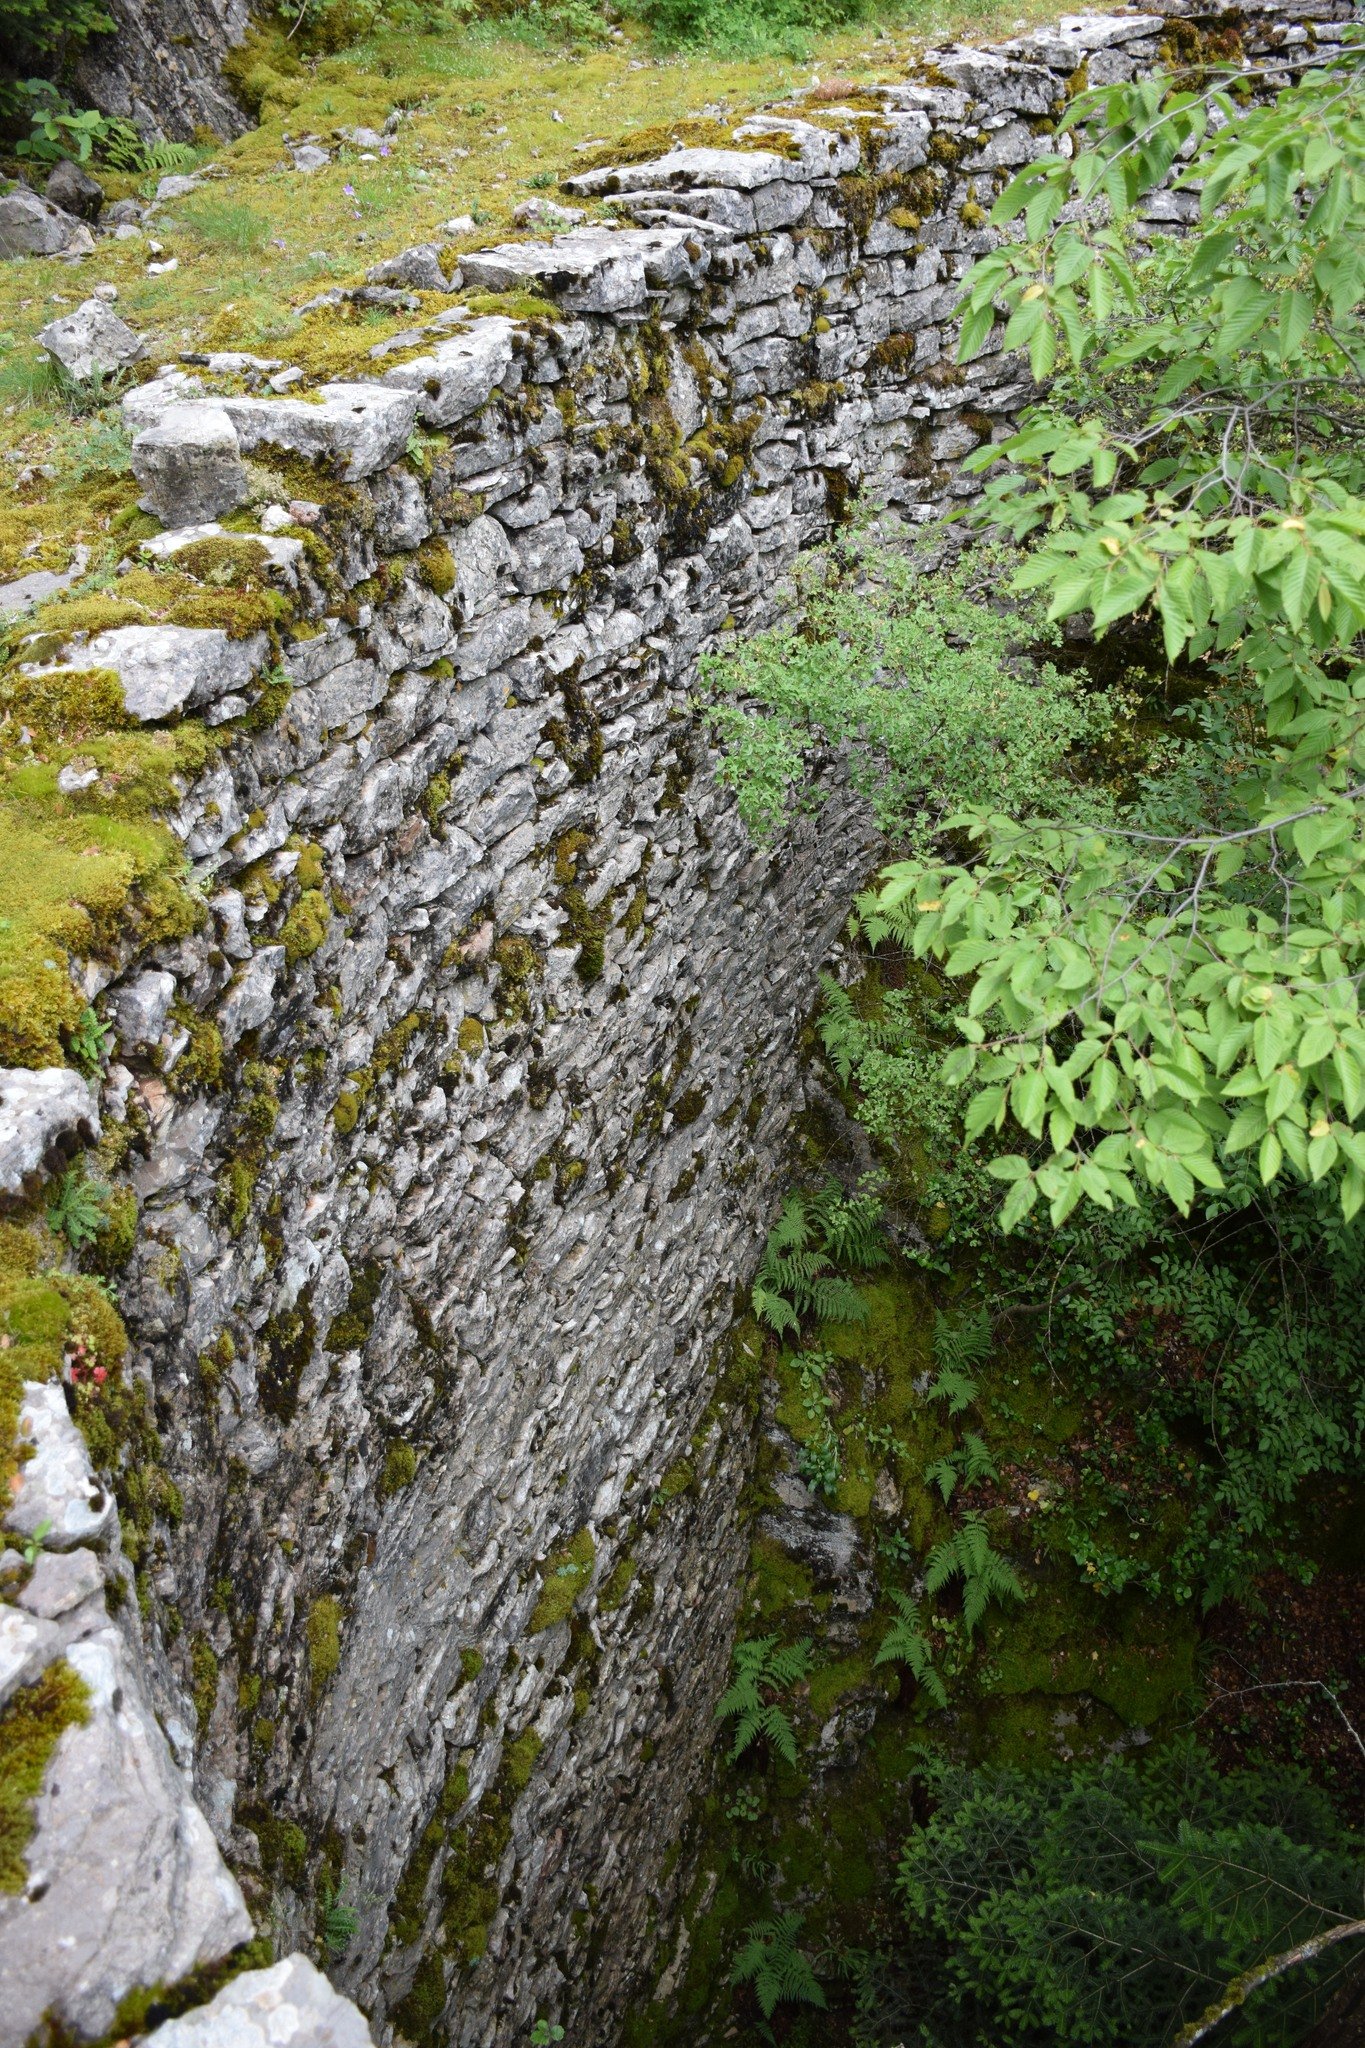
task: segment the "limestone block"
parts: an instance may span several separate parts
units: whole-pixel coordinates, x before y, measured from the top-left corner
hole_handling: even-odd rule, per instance
[[[184,405],[201,397],[204,391],[201,380],[186,371],[164,365],[153,378],[125,393],[120,403],[123,426],[133,435],[157,423],[170,407]]]
[[[232,1980],[208,2004],[160,2026],[147,2039],[145,2048],[374,2048],[369,2027],[358,2007],[335,1990],[307,1958],[297,1953],[266,1969],[248,1972]]]
[[[228,1047],[234,1046],[246,1031],[259,1028],[268,1021],[273,1011],[275,985],[285,965],[284,946],[268,946],[255,951],[223,1001],[218,1014],[224,1045]]]
[[[93,1550],[83,1546],[68,1552],[43,1551],[36,1560],[28,1583],[18,1597],[19,1606],[44,1621],[54,1621],[103,1591],[104,1577],[99,1561]]]
[[[5,1706],[19,1688],[34,1683],[57,1652],[59,1637],[50,1617],[23,1612],[17,1607],[0,1604],[0,1707]],[[21,1598],[27,1601],[27,1591]]]
[[[439,244],[429,243],[413,246],[375,265],[366,273],[368,282],[372,284],[406,287],[413,290],[445,293],[452,288],[441,266]]]
[[[45,184],[45,195],[51,204],[80,219],[91,222],[97,219],[104,202],[104,192],[98,181],[71,158],[63,158],[53,169]]]
[[[93,636],[72,662],[40,673],[81,672],[105,667],[118,673],[127,712],[140,722],[154,721],[187,709],[198,709],[247,688],[268,654],[268,636],[260,632],[233,641],[224,629],[165,626],[114,628]]]
[[[1026,63],[1041,65],[1069,76],[1091,54],[1112,49],[1141,38],[1164,33],[1166,25],[1163,15],[1133,13],[1124,16],[1091,14],[1066,15],[1037,32],[1011,40],[1000,49]]]
[[[678,148],[648,162],[595,169],[564,180],[564,190],[590,197],[657,188],[686,191],[693,187],[716,187],[750,193],[766,185],[782,182],[809,182],[813,174],[803,162],[762,150],[731,151],[704,147]]]
[[[342,480],[354,481],[387,467],[404,452],[416,418],[417,401],[415,392],[356,383],[322,385],[311,399],[231,397],[219,401],[235,427],[241,448],[246,452],[271,443],[314,460],[331,461]]]
[[[89,245],[89,232],[76,217],[29,190],[19,187],[0,197],[0,259],[31,255],[51,255],[65,253],[82,238]]]
[[[192,174],[179,174],[171,173],[161,177],[157,185],[155,197],[158,202],[172,201],[190,196],[201,187],[202,179]]]
[[[734,130],[736,139],[747,141],[777,134],[799,149],[799,168],[808,178],[822,180],[840,177],[856,170],[862,159],[861,143],[852,128],[838,131],[795,118],[760,112],[750,117]]]
[[[644,309],[651,287],[667,286],[685,276],[700,275],[706,266],[706,255],[679,229],[609,229],[593,227],[575,230],[548,243],[505,244],[461,259],[467,282],[494,291],[526,289],[559,297],[571,312],[607,314]]]
[[[88,1688],[90,1719],[62,1733],[35,1804],[35,1828],[27,1853],[28,1882],[23,1894],[0,1897],[0,2039],[27,2040],[45,2013],[78,2035],[99,2036],[110,2027],[118,2001],[133,1987],[173,1982],[199,1965],[221,1958],[253,1932],[240,1892],[173,1761],[122,1638],[109,1626],[67,1649],[67,1661]]]
[[[17,1195],[45,1169],[52,1169],[79,1141],[94,1142],[100,1131],[97,1094],[78,1072],[67,1068],[0,1068],[0,1194]]]
[[[146,341],[134,332],[102,298],[89,298],[71,313],[49,323],[39,331],[37,342],[73,379],[82,383],[115,373],[131,365],[145,353]]]
[[[235,430],[226,410],[215,404],[170,404],[155,422],[136,436],[129,459],[142,490],[141,507],[171,527],[214,520],[247,500],[249,485]]]
[[[174,976],[164,970],[147,970],[138,974],[116,992],[110,1004],[121,1043],[126,1049],[153,1045],[161,1038],[176,991]]]
[[[236,535],[232,538],[251,542],[262,550],[271,568],[279,573],[283,580],[292,586],[296,585],[299,568],[304,556],[304,543],[290,536],[265,531]],[[225,529],[214,520],[196,524],[171,528],[139,543],[139,552],[163,561],[202,540],[224,537]]]
[[[455,566],[456,578],[452,594],[457,601],[460,620],[467,625],[494,607],[508,589],[519,558],[499,521],[483,514],[466,527],[450,535],[447,544]]]
[[[49,1525],[41,1539],[52,1550],[68,1550],[82,1544],[102,1544],[117,1530],[116,1503],[94,1474],[84,1440],[68,1412],[62,1386],[56,1381],[24,1383],[18,1430],[20,1443],[32,1446],[32,1456],[20,1464],[14,1501],[5,1517],[5,1528],[21,1536],[35,1538],[43,1524]]]

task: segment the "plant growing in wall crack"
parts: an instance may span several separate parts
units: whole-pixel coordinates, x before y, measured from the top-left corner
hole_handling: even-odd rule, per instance
[[[793,1767],[797,1759],[796,1736],[789,1717],[776,1702],[776,1697],[802,1681],[811,1669],[811,1638],[804,1638],[792,1645],[779,1647],[777,1636],[740,1641],[734,1648],[734,1679],[716,1708],[717,1719],[734,1721],[734,1733],[729,1759],[732,1763],[760,1739]]]
[[[879,1238],[880,1205],[870,1193],[845,1196],[835,1181],[816,1194],[793,1193],[785,1199],[778,1222],[767,1239],[751,1295],[756,1316],[779,1334],[799,1328],[802,1317],[810,1313],[822,1321],[861,1321],[867,1310],[854,1284],[834,1271],[838,1265],[863,1271],[883,1264],[888,1256]]]
[[[919,1605],[900,1588],[890,1588],[889,1597],[898,1615],[884,1637],[875,1655],[874,1664],[879,1665],[892,1661],[899,1662],[940,1709],[947,1707],[947,1692],[942,1678],[933,1665],[931,1646],[922,1626]]]
[[[963,1623],[969,1635],[977,1628],[989,1603],[1027,1598],[1024,1587],[1009,1562],[992,1547],[984,1517],[970,1514],[952,1534],[933,1548],[925,1564],[925,1588],[930,1594],[938,1593],[959,1577],[962,1581]]]
[[[735,1961],[731,1981],[735,1984],[752,1983],[765,2019],[770,2019],[780,2000],[826,2008],[828,2003],[808,1957],[796,1944],[805,1920],[801,1913],[790,1913],[754,1922],[747,1931],[745,1941]]]

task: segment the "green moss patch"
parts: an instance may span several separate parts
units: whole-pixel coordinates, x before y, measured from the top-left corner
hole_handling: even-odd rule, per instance
[[[66,1728],[87,1723],[89,1716],[89,1693],[83,1681],[64,1660],[51,1665],[34,1685],[21,1688],[0,1717],[0,1892],[21,1893],[27,1877],[26,1854],[34,1823],[33,1806],[58,1739]]]
[[[549,1556],[542,1567],[542,1589],[528,1626],[529,1632],[534,1634],[557,1625],[568,1617],[580,1595],[586,1590],[595,1564],[596,1545],[587,1527],[579,1530],[568,1543]]]

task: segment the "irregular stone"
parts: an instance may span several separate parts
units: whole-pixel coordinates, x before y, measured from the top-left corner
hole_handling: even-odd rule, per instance
[[[88,1688],[89,1721],[63,1731],[34,1804],[35,1826],[27,1853],[28,1883],[20,1896],[0,1895],[0,2039],[24,2042],[46,2015],[79,2036],[96,2037],[109,2030],[119,2001],[133,1988],[174,1982],[203,1964],[219,1960],[253,1932],[240,1892],[170,1755],[121,1636],[111,1625],[67,1649],[67,1662]]]
[[[110,1005],[121,1043],[125,1049],[154,1045],[161,1038],[176,991],[174,976],[163,970],[144,970],[116,991]]]
[[[384,386],[414,393],[418,413],[425,423],[438,428],[452,425],[485,404],[513,363],[513,323],[502,316],[479,319],[457,335],[439,343],[431,353],[388,370],[383,377]]]
[[[233,423],[224,408],[211,404],[170,405],[154,424],[144,429],[133,442],[130,458],[133,471],[143,489],[140,506],[167,524],[179,525],[214,519],[235,509],[247,499],[250,488]]]
[[[84,574],[89,558],[89,549],[83,544],[77,544],[74,549],[70,568],[63,572],[39,570],[0,586],[0,618],[13,617],[70,585]]]
[[[312,460],[330,460],[343,480],[357,480],[386,467],[405,451],[417,414],[417,395],[409,390],[385,389],[369,384],[333,384],[320,387],[313,400],[230,397],[219,401],[235,427],[241,448],[246,452],[271,443]]]
[[[100,1132],[97,1095],[91,1084],[70,1068],[0,1068],[0,1194],[19,1195],[43,1170],[52,1170],[82,1142],[95,1142]]]
[[[164,625],[114,628],[93,636],[80,652],[80,662],[33,672],[60,674],[108,667],[118,673],[127,712],[140,722],[151,722],[184,710],[204,707],[247,688],[265,661],[270,643],[262,631],[235,641],[221,628],[192,628]]]
[[[0,1604],[0,1708],[6,1706],[18,1688],[35,1683],[56,1653],[60,1638],[49,1617],[36,1613],[26,1613],[13,1606]],[[24,1606],[28,1606],[27,1589],[19,1597]]]
[[[145,2048],[373,2048],[371,2031],[361,2011],[334,1988],[309,1960],[297,1953],[266,1969],[247,1972],[233,1979],[208,2004],[161,2025],[146,2039]]]
[[[441,266],[439,244],[430,243],[413,246],[377,264],[367,272],[367,281],[373,285],[405,286],[411,290],[446,293],[451,287]]]
[[[143,356],[147,344],[101,298],[90,297],[73,312],[48,324],[38,332],[37,341],[74,381],[85,383],[103,376],[112,376]]]
[[[804,163],[767,151],[731,151],[707,147],[679,148],[648,162],[603,168],[578,174],[563,181],[565,190],[589,197],[655,187],[684,191],[693,186],[721,187],[746,192],[774,183],[810,181],[812,174]]]
[[[172,201],[187,197],[200,189],[203,181],[197,175],[171,173],[161,177],[157,185],[155,197],[158,202]]]
[[[88,231],[79,219],[23,186],[0,196],[0,258],[12,258],[27,255],[52,255],[64,253],[84,237],[88,242]]]
[[[291,154],[293,165],[296,170],[305,174],[311,174],[327,166],[332,160],[330,152],[320,144],[312,143],[304,143],[292,149]]]
[[[455,567],[455,582],[452,593],[461,623],[468,624],[493,608],[499,597],[511,588],[511,577],[517,562],[517,555],[500,522],[483,514],[465,528],[449,536],[447,545]]]
[[[54,1621],[102,1591],[104,1583],[103,1572],[98,1557],[92,1549],[83,1546],[67,1552],[44,1550],[36,1560],[29,1582],[18,1596],[18,1604],[29,1613],[45,1621]]]
[[[44,195],[54,205],[72,216],[91,222],[98,218],[104,201],[103,188],[96,179],[72,159],[64,158],[54,168],[46,182]]]
[[[338,139],[348,143],[357,148],[378,151],[383,146],[384,138],[379,132],[371,128],[357,125],[349,127],[343,126],[335,128],[332,132]]]
[[[119,405],[125,430],[133,434],[156,424],[171,407],[191,403],[203,395],[203,386],[199,379],[173,367],[163,366],[153,378],[125,393]]]
[[[521,227],[534,227],[556,232],[579,225],[587,218],[584,209],[566,206],[539,196],[533,196],[521,202],[514,211],[513,218],[514,224]]]
[[[175,555],[200,541],[224,537],[225,529],[214,520],[201,523],[171,528],[140,543],[139,552],[160,560],[173,559]],[[271,568],[279,572],[287,583],[295,584],[304,551],[302,542],[292,537],[279,537],[268,531],[257,533],[234,534],[231,538],[251,542],[262,550]],[[285,513],[284,524],[291,523]]]
[[[706,256],[682,229],[617,229],[586,226],[546,243],[505,244],[461,258],[466,282],[494,291],[531,290],[559,298],[570,312],[612,314],[644,307],[651,289],[670,285],[706,269]]]
[[[223,1000],[218,1013],[219,1024],[225,1047],[232,1048],[246,1031],[259,1028],[269,1020],[274,1008],[275,984],[286,963],[283,946],[269,946],[256,951]]]
[[[68,1411],[62,1386],[57,1381],[25,1382],[18,1426],[19,1442],[33,1446],[33,1455],[18,1466],[18,1484],[13,1503],[5,1518],[5,1527],[23,1537],[35,1539],[42,1524],[49,1524],[40,1540],[51,1550],[68,1550],[82,1544],[101,1544],[118,1528],[115,1498],[97,1481],[82,1437]]]

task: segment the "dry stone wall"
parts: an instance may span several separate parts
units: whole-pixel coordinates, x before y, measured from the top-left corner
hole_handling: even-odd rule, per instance
[[[71,1077],[0,1075],[0,1177],[15,1195],[97,1120],[126,1129],[139,1232],[118,1293],[183,1512],[142,1544],[139,1586],[146,1681],[166,1726],[192,1728],[196,1793],[250,1903],[288,1947],[315,1945],[328,1902],[349,1901],[359,1925],[332,1972],[386,2039],[510,2044],[548,2014],[578,2043],[609,2043],[670,1906],[673,1854],[729,1655],[748,1452],[743,1359],[726,1337],[771,1207],[800,1083],[796,1044],[819,964],[875,851],[866,816],[845,796],[773,853],[754,849],[715,780],[695,691],[698,655],[773,618],[797,551],[833,532],[858,496],[919,519],[960,489],[955,460],[1007,426],[1028,388],[1014,360],[952,364],[951,308],[1002,177],[1043,147],[1065,90],[1213,47],[1306,60],[1339,35],[1344,3],[1077,18],[998,50],[947,50],[902,85],[823,95],[743,123],[729,148],[682,148],[575,180],[631,224],[580,226],[462,258],[466,290],[502,294],[501,311],[420,315],[432,251],[412,251],[367,290],[411,294],[414,324],[362,380],[281,398],[241,356],[166,367],[126,400],[139,479],[167,530],[146,547],[220,591],[225,564],[286,601],[270,631],[224,610],[221,626],[119,627],[32,657],[46,675],[113,673],[133,719],[201,718],[227,741],[173,819],[205,908],[192,937],[84,971],[119,1044],[99,1102]]]

